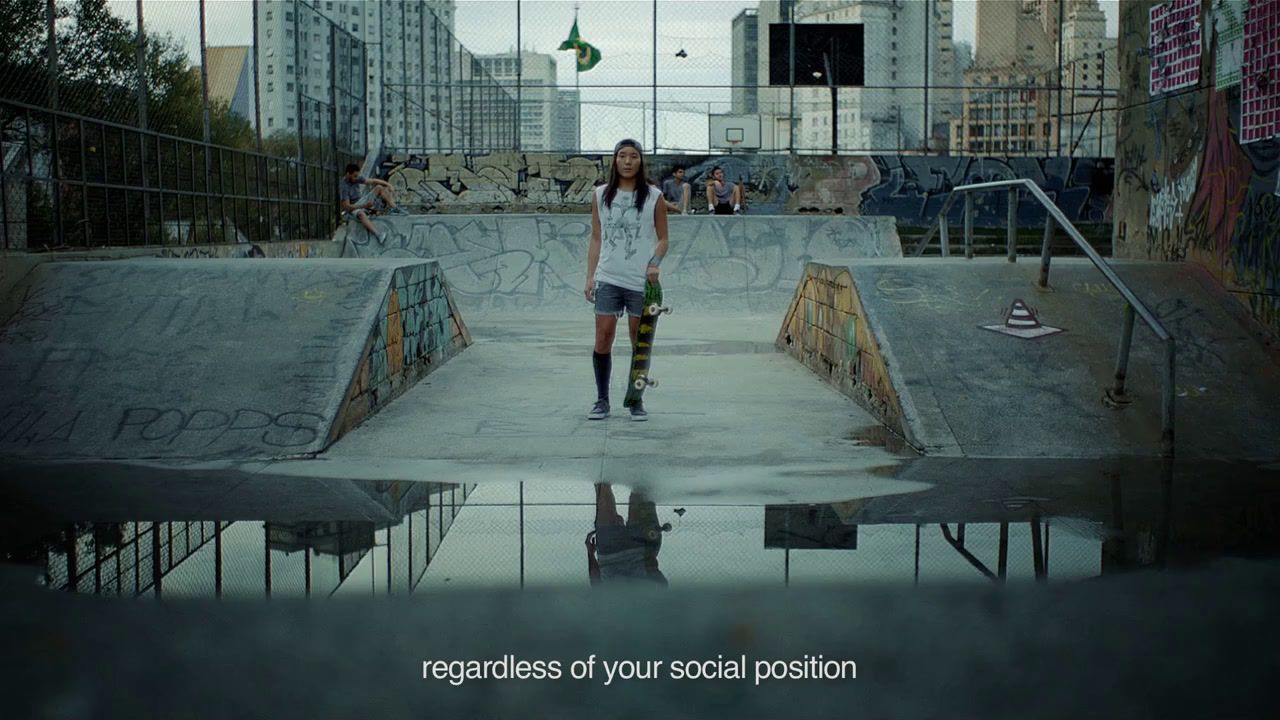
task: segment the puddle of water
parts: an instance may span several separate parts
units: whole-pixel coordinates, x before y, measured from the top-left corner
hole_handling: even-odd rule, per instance
[[[903,437],[884,426],[873,426],[860,429],[848,435],[846,439],[859,446],[880,447],[891,453],[914,453]]]
[[[710,586],[874,581],[896,583],[1068,581],[1141,569],[1193,564],[1224,556],[1269,557],[1280,555],[1280,488],[1273,479],[1180,479],[1169,484],[1133,476],[1122,481],[1053,481],[1013,489],[1003,482],[962,482],[928,487],[894,480],[829,500],[796,501],[810,487],[839,487],[840,473],[827,467],[771,470],[772,485],[749,482],[750,493],[691,481],[646,492],[615,483],[606,502],[591,483],[555,481],[461,484],[263,478],[211,487],[179,481],[137,488],[90,479],[37,487],[7,480],[0,488],[0,555],[5,563],[24,566],[49,589],[122,596],[279,596],[382,595],[456,587],[585,586],[591,580],[582,560],[586,536],[642,550],[670,585]],[[858,441],[890,440],[889,435],[859,433]],[[611,537],[599,539],[600,523],[617,526]]]

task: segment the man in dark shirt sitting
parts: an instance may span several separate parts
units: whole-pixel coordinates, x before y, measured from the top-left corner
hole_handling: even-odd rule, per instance
[[[661,188],[664,200],[669,211],[688,215],[691,189],[690,183],[685,182],[685,167],[681,165],[674,165],[672,175],[662,183]]]
[[[344,214],[358,220],[371,234],[378,236],[377,231],[370,218],[369,210],[387,209],[389,215],[407,215],[407,211],[395,204],[393,187],[385,181],[372,178],[365,178],[359,175],[359,165],[351,163],[346,166],[344,175],[339,184],[339,193],[341,208]],[[362,186],[373,189],[365,190]]]

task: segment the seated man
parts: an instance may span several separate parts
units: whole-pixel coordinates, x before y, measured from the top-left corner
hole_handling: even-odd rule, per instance
[[[741,213],[742,192],[740,184],[728,183],[724,180],[724,170],[718,167],[712,169],[711,180],[707,185],[706,193],[709,212],[719,215],[737,214]]]
[[[669,211],[688,215],[691,191],[691,185],[685,181],[685,166],[677,164],[673,167],[672,176],[664,181],[661,186],[663,197]]]
[[[359,166],[353,162],[346,166],[344,175],[339,184],[339,193],[341,209],[346,216],[355,218],[372,234],[377,236],[377,231],[370,218],[369,210],[375,211],[385,207],[390,215],[406,215],[408,212],[396,205],[392,186],[384,180],[365,178],[359,175]],[[370,186],[373,190],[363,191],[361,186]]]

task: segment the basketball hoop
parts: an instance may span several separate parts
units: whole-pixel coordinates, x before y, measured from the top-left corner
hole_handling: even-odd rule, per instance
[[[743,141],[740,139],[727,139],[726,141],[729,145],[729,153],[732,155],[736,148]]]

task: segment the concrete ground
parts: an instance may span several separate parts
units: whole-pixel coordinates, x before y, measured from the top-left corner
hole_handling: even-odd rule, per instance
[[[723,500],[819,502],[923,489],[924,485],[890,481],[884,471],[906,457],[884,448],[877,421],[772,345],[777,330],[775,317],[704,315],[683,306],[659,321],[651,370],[661,385],[645,392],[649,421],[634,423],[621,405],[630,355],[628,342],[620,337],[614,349],[611,417],[601,422],[585,419],[596,394],[591,363],[593,322],[590,305],[539,316],[486,314],[467,318],[475,344],[314,459],[271,462],[262,472],[303,476],[475,483],[558,481],[607,482],[645,488],[664,500],[713,495]]]

